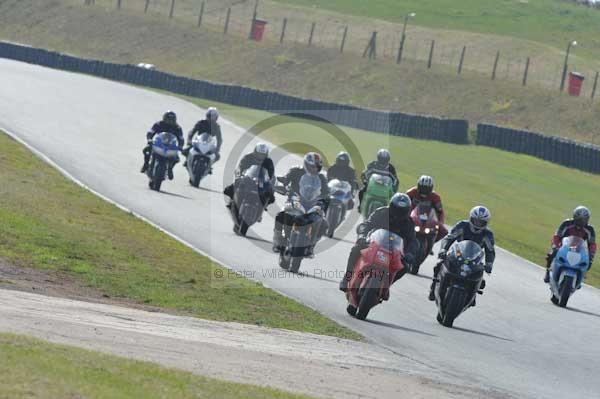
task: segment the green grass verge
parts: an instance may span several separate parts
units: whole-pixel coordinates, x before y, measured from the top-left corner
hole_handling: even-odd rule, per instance
[[[133,216],[102,200],[70,181],[4,134],[0,134],[0,256],[14,265],[68,273],[84,284],[112,297],[125,298],[138,303],[182,311],[201,318],[224,321],[232,321],[355,339],[360,339],[359,335],[337,324],[318,313],[261,285],[242,278],[230,277],[216,280],[211,278],[214,270],[221,267]]]
[[[315,7],[370,18],[375,18],[400,23],[408,13],[414,12],[418,15],[409,23],[418,25],[508,36],[536,41],[553,45],[559,48],[565,47],[570,40],[578,39],[590,53],[600,48],[600,40],[596,28],[600,23],[600,10],[595,10],[564,0],[533,0],[529,1],[515,0],[437,0],[433,1],[413,0],[379,0],[375,1],[355,0],[273,0],[295,6]]]
[[[541,266],[549,248],[551,236],[562,220],[568,217],[574,207],[583,203],[600,214],[600,177],[556,165],[528,156],[514,154],[486,147],[452,145],[443,143],[390,136],[347,128],[342,128],[359,149],[366,162],[372,160],[378,148],[387,147],[392,151],[392,162],[397,168],[401,184],[399,188],[405,190],[414,185],[421,174],[430,174],[436,179],[436,190],[442,194],[449,222],[455,222],[465,217],[474,205],[483,204],[490,208],[493,216],[491,227],[494,231],[498,245]],[[334,159],[336,153],[342,150],[340,143],[321,129],[300,120],[290,120],[292,123],[267,130],[260,136],[277,144],[301,142],[285,148],[298,152],[305,151],[304,143],[316,146],[330,160]],[[247,128],[270,116],[268,113],[219,104],[226,117]],[[600,269],[594,268],[588,275],[588,283],[600,287]],[[205,107],[210,104],[206,100],[187,99]],[[497,270],[502,273],[502,265],[498,264]]]
[[[276,399],[309,398],[305,396],[287,393],[278,390],[228,382],[197,376],[187,372],[164,368],[155,364],[127,359],[62,345],[51,344],[37,339],[7,334],[0,334],[0,398],[14,399],[25,398],[113,398],[208,398],[231,399]]]

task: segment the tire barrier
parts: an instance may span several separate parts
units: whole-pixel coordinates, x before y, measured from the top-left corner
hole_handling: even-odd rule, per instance
[[[0,41],[0,57],[67,71],[87,74],[108,79],[162,90],[193,97],[254,109],[276,113],[283,112],[298,113],[301,117],[310,118],[310,112],[335,124],[396,136],[400,136],[458,144],[469,144],[468,136],[469,126],[467,120],[457,120],[368,109],[347,105],[307,99],[240,86],[219,84],[207,81],[187,78],[160,71],[147,69],[131,65],[127,65],[80,58],[56,52]]]
[[[479,145],[492,147],[516,153],[525,154],[564,166],[592,173],[600,173],[600,147],[559,137],[545,135],[538,133],[507,128],[486,124],[478,124],[477,129],[477,135],[476,144]]]

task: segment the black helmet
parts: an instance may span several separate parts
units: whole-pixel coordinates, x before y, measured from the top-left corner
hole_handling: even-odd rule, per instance
[[[591,214],[591,213],[587,207],[583,206],[579,206],[574,210],[573,215],[573,219],[575,222],[575,224],[581,227],[584,227],[588,225]]]
[[[387,166],[391,160],[391,156],[390,152],[386,149],[380,149],[377,153],[377,160],[380,165],[382,165]]]
[[[341,166],[348,167],[350,163],[350,158],[348,153],[346,152],[340,152],[336,157],[335,164]]]
[[[407,218],[411,210],[411,200],[409,196],[403,193],[395,193],[392,197],[389,203],[389,207],[390,217],[399,220]]]
[[[419,194],[423,197],[426,197],[432,193],[434,186],[433,178],[430,176],[424,175],[419,178],[419,179],[417,183],[417,190]]]
[[[175,112],[168,110],[163,116],[163,122],[164,122],[171,125],[175,125],[177,122],[177,117],[175,113]]]
[[[311,175],[317,175],[321,171],[323,166],[323,162],[321,157],[319,153],[313,152],[308,152],[304,157],[304,168],[307,173]]]

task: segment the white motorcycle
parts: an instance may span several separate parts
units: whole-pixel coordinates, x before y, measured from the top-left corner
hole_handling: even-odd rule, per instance
[[[215,138],[207,133],[203,133],[203,134],[195,136],[192,141],[192,146],[189,152],[187,160],[187,168],[189,175],[189,183],[194,187],[199,187],[201,180],[211,172],[212,165],[213,165],[217,158],[216,154],[217,146]]]

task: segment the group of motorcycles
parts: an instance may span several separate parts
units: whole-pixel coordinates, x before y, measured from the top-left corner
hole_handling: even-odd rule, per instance
[[[149,188],[156,191],[160,191],[163,181],[166,180],[169,167],[177,162],[180,150],[176,136],[167,132],[156,134],[152,141],[150,162],[146,173],[149,179]],[[193,138],[191,147],[188,154],[187,170],[189,175],[189,183],[194,187],[199,187],[201,180],[210,173],[212,166],[216,159],[216,141],[211,135],[204,133]]]
[[[271,180],[266,170],[259,166],[253,166],[236,176],[230,211],[236,233],[244,237],[250,227],[261,220],[267,199],[274,192],[287,196],[284,211],[289,222],[284,231],[285,249],[279,252],[279,267],[298,274],[302,260],[313,255],[313,250],[321,235],[323,222],[327,227],[324,234],[331,238],[354,205],[354,191],[351,183],[335,179],[328,182],[329,200],[325,215],[314,203],[318,194],[315,187],[301,187],[299,192],[292,192],[279,181]],[[347,313],[359,319],[365,319],[373,307],[389,299],[389,289],[398,273],[408,267],[407,273],[416,275],[424,261],[431,254],[440,226],[435,210],[429,205],[419,205],[411,213],[421,250],[414,264],[403,265],[403,241],[401,237],[387,230],[376,230],[368,237],[369,247],[362,251],[346,293],[348,302]],[[438,309],[437,320],[442,325],[452,327],[454,320],[463,312],[475,305],[476,297],[484,287],[484,250],[476,243],[469,240],[456,243],[451,247],[436,279],[435,300]],[[589,256],[586,242],[578,237],[566,237],[551,266],[550,277],[551,302],[565,308],[571,295],[581,287],[589,266]],[[160,192],[161,184],[166,178],[169,165],[176,162],[180,150],[175,136],[167,132],[154,135],[151,158],[148,170],[149,188]],[[187,159],[187,168],[190,184],[197,188],[205,176],[209,174],[216,157],[216,143],[209,134],[201,134],[194,138]],[[366,190],[359,210],[365,220],[378,208],[386,205],[396,191],[391,177],[373,173],[369,178]]]

